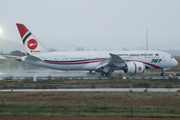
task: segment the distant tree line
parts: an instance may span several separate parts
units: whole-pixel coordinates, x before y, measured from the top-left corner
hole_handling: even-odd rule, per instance
[[[11,55],[16,56],[26,56],[26,54],[24,52],[17,50],[13,51],[9,54]]]

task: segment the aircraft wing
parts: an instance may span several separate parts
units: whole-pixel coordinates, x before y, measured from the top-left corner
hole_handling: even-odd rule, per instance
[[[21,57],[23,56],[19,56],[7,55],[2,55],[8,58],[14,58]]]
[[[122,59],[122,58],[117,55],[110,53],[109,52],[110,58],[111,59],[108,59],[101,63],[99,64],[101,65],[97,66],[96,71],[100,71],[109,72],[113,71],[118,68],[124,67],[126,62],[126,61]]]
[[[28,55],[28,56],[21,57],[17,57],[16,60],[19,61],[26,60],[27,61],[31,61],[35,62],[42,61],[41,59],[37,57],[32,55]]]
[[[109,60],[109,61],[108,65],[114,65],[118,67],[125,66],[123,65],[127,62],[126,61],[122,59],[122,58],[117,55],[110,53],[109,53],[111,57]]]

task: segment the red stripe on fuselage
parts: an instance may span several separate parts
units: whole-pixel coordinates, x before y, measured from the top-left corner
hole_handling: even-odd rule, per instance
[[[102,62],[106,60],[97,60],[95,61],[91,61],[83,62],[69,63],[57,63],[44,61],[42,62],[50,64],[63,65],[71,65],[84,64],[93,63],[98,62]],[[126,61],[131,61],[140,62],[155,68],[156,69],[162,69],[162,68],[153,64],[141,61],[133,60],[128,60]]]
[[[141,61],[133,60],[127,60],[130,61],[140,62],[150,66],[155,68],[156,69],[162,69],[162,68],[153,64]]]
[[[83,64],[93,63],[98,62],[102,62],[106,60],[97,60],[95,61],[90,61],[84,62],[70,63],[56,63],[44,61],[42,62],[50,64],[63,65],[70,65]]]

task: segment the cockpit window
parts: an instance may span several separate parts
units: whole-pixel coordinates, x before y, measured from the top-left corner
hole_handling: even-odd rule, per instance
[[[171,56],[172,59],[175,57]]]

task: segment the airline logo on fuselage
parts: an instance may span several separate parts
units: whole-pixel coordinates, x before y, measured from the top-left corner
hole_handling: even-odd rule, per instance
[[[30,39],[27,44],[28,48],[31,50],[33,50],[37,48],[38,44],[36,40],[34,39]]]

